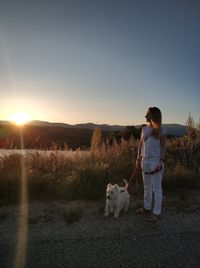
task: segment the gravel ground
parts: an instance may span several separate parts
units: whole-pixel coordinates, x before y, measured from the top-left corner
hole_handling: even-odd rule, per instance
[[[61,267],[200,267],[200,211],[197,205],[192,204],[190,211],[181,211],[168,206],[163,210],[162,217],[157,223],[149,223],[145,215],[135,215],[136,202],[132,202],[128,213],[123,213],[119,219],[110,218],[104,218],[103,213],[104,202],[76,202],[50,202],[46,203],[36,202],[28,206],[28,225],[23,226],[26,221],[26,212],[20,213],[20,207],[16,206],[0,207],[0,267]],[[18,242],[18,236],[20,232],[22,235]],[[24,234],[27,226],[27,238]],[[16,262],[16,251],[19,257]],[[18,252],[16,249],[18,244]]]

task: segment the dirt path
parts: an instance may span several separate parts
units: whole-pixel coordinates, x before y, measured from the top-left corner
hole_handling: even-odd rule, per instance
[[[21,238],[20,247],[27,244],[26,253],[27,257],[26,262],[26,267],[34,267],[36,261],[38,267],[62,267],[63,263],[69,262],[69,265],[63,267],[84,267],[78,265],[77,256],[90,267],[130,267],[131,261],[124,266],[97,266],[98,262],[103,260],[101,254],[107,259],[107,263],[111,263],[111,259],[114,260],[110,253],[111,248],[116,248],[117,253],[113,253],[117,259],[120,252],[131,259],[133,255],[137,258],[137,267],[142,267],[147,264],[147,260],[151,260],[151,252],[154,251],[157,267],[168,267],[166,266],[159,266],[164,258],[166,263],[174,267],[180,267],[171,265],[176,262],[172,251],[176,251],[177,256],[184,254],[186,259],[182,258],[182,267],[198,267],[193,265],[199,263],[200,235],[200,220],[199,193],[190,191],[190,195],[186,198],[171,195],[164,198],[162,218],[156,223],[149,223],[145,216],[135,214],[135,208],[141,204],[141,200],[132,200],[131,205],[128,212],[123,214],[117,220],[112,217],[104,218],[103,213],[104,205],[104,201],[98,202],[85,202],[81,201],[69,202],[36,202],[26,207],[20,215],[20,206],[6,206],[0,208],[0,257],[3,267],[11,267],[16,250],[19,233],[23,234],[26,229],[28,235]],[[94,261],[87,263],[86,257],[92,249],[95,252]],[[53,262],[54,266],[49,266],[48,262],[52,258],[53,250],[57,255]],[[45,262],[40,252],[49,255]],[[170,256],[171,260],[166,258],[164,251]],[[134,253],[130,251],[130,247],[134,248]],[[183,266],[188,262],[192,266]],[[160,253],[156,256],[155,248]],[[59,259],[60,266],[55,263]],[[25,229],[22,225],[28,223]],[[147,259],[142,259],[144,253]],[[57,252],[57,248],[60,248],[61,252]],[[81,247],[85,255],[80,252]],[[24,214],[27,208],[28,215]],[[71,254],[71,259],[66,253]],[[142,254],[139,259],[137,254]],[[185,250],[189,246],[189,251]],[[107,252],[103,249],[107,247]],[[151,244],[155,246],[152,249]],[[73,258],[74,262],[70,263]]]

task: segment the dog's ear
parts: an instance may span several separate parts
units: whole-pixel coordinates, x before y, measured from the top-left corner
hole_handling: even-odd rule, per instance
[[[115,183],[114,188],[118,189],[120,187],[116,184]]]
[[[111,182],[110,184],[109,182],[107,185],[107,188],[111,188],[112,186]]]

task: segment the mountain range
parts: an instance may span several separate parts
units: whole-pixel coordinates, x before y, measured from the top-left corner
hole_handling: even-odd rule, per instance
[[[44,121],[35,120],[27,123],[27,125],[38,126],[59,127],[68,128],[81,129],[85,129],[94,130],[94,129],[97,125],[101,130],[102,131],[110,132],[121,131],[125,129],[127,127],[124,125],[119,125],[99,124],[99,125],[92,123],[87,123],[73,124],[75,125],[64,123],[54,123],[46,121]],[[173,123],[175,124],[163,124],[164,129],[165,128],[167,135],[176,136],[181,136],[185,134],[187,130],[187,127],[184,125]],[[0,121],[0,125],[7,125],[12,123],[8,121]],[[134,127],[139,128],[143,125],[137,125]]]
[[[45,121],[38,121],[37,120],[29,122],[30,125],[43,126],[48,126],[61,127],[68,128],[85,129],[94,130],[94,129],[97,125],[101,130],[102,131],[109,132],[122,131],[127,127],[124,125],[117,125],[99,124],[99,125],[92,123],[85,123],[77,124],[73,125],[64,123],[52,123]],[[167,135],[174,136],[182,136],[186,133],[187,129],[187,127],[183,125],[179,124],[163,124],[164,129],[165,128]],[[137,125],[134,127],[139,128],[143,125]],[[0,122],[1,124],[1,120]]]
[[[21,134],[23,131],[24,146],[31,149],[38,148],[51,148],[52,144],[56,144],[58,147],[63,148],[66,144],[70,149],[85,148],[91,147],[90,146],[93,130],[98,126],[93,123],[86,123],[73,125],[62,123],[52,123],[44,121],[31,121],[23,126],[23,128],[19,127],[12,123],[8,121],[0,121],[0,148],[20,148]],[[117,138],[120,138],[122,134],[125,137],[127,133],[133,135],[138,139],[140,131],[142,125],[132,126],[112,125],[102,124],[98,125],[101,130],[103,139],[109,137],[113,135]],[[187,129],[186,126],[181,125],[177,124],[164,124],[165,129],[168,136],[181,136],[185,134]],[[133,134],[135,133],[137,137]]]

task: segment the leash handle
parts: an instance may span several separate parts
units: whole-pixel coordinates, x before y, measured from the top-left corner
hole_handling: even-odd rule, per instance
[[[162,165],[160,168],[156,168],[156,169],[150,172],[143,172],[148,175],[154,174],[161,171],[163,169]]]

